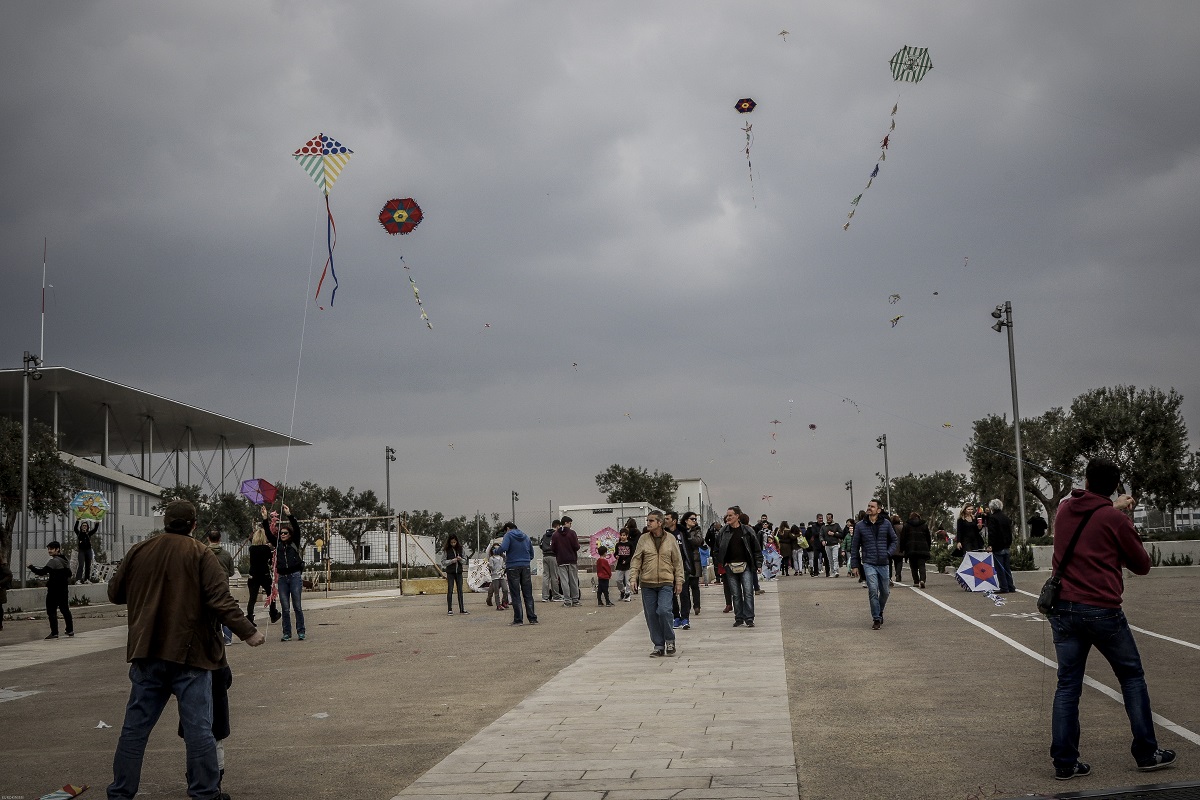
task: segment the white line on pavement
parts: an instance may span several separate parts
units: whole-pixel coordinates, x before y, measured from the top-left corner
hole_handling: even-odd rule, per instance
[[[918,588],[912,590],[933,603],[1006,643],[1015,649],[1042,663],[1046,666],[1057,670],[1058,664],[983,623],[939,600]],[[1182,738],[1196,745],[1200,745],[1200,735],[1153,712],[1153,720],[1159,725],[1173,732]],[[1123,705],[1123,698],[1119,692],[1085,675],[1084,683]]]
[[[1200,645],[1161,634],[1129,624],[1130,629],[1143,634],[1168,641],[1175,644],[1198,650],[1200,650]],[[1018,589],[1019,593],[1035,598],[1039,595],[1027,591]]]

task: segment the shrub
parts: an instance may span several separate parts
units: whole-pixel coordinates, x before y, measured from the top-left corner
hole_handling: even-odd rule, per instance
[[[1012,549],[1010,561],[1010,566],[1013,571],[1036,571],[1037,567],[1034,558],[1032,546],[1025,544],[1018,544]]]
[[[1180,555],[1178,554],[1172,554],[1168,560],[1162,562],[1162,566],[1190,566],[1193,564],[1193,560],[1191,556],[1187,554]]]
[[[932,548],[931,555],[931,560],[937,568],[938,572],[945,573],[947,567],[956,561],[956,555],[946,544],[938,543]]]

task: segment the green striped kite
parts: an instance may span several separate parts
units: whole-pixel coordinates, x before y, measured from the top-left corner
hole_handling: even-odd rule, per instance
[[[928,48],[919,48],[904,46],[893,57],[889,62],[894,80],[917,83],[921,81],[926,74],[933,66],[928,54]]]

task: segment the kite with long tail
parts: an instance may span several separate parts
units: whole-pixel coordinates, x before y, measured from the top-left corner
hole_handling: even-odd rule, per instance
[[[395,198],[388,201],[381,210],[378,217],[380,223],[390,235],[406,235],[414,230],[420,223],[423,218],[423,213],[419,205],[411,198]],[[419,295],[419,290],[414,280],[410,274],[409,279],[420,314],[428,329],[432,331],[432,326]],[[400,260],[405,270],[410,269],[401,254]]]
[[[328,256],[320,278],[314,299],[319,298],[325,277],[328,272],[333,281],[329,305],[333,306],[338,286],[338,282],[334,265],[333,252],[336,245],[336,227],[329,203],[329,195],[333,185],[348,162],[353,152],[332,137],[319,133],[294,152],[293,156],[324,194],[327,213],[327,242]]]
[[[746,142],[744,150],[747,159],[752,195],[752,202],[756,209],[756,202],[754,190],[753,173],[750,153],[753,141],[752,134],[752,124],[748,122],[741,130],[746,134]],[[752,98],[742,98],[737,101],[734,108],[741,114],[747,114],[752,112],[757,104]]]
[[[889,62],[894,81],[919,83],[933,66],[928,53],[928,48],[919,48],[904,46],[892,58]],[[880,149],[875,166],[869,175],[864,191],[871,188],[875,177],[879,176],[880,164],[885,161],[891,138],[896,127],[895,116],[898,111],[898,98],[891,111],[890,125],[880,143]],[[851,208],[842,227],[847,231],[864,193],[860,193],[850,202]]]

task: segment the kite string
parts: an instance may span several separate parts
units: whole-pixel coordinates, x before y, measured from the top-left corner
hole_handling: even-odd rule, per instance
[[[310,265],[305,296],[296,372],[294,383],[294,394],[288,433],[288,440],[286,452],[283,485],[286,489],[290,464],[290,454],[292,448],[294,425],[298,401],[298,397],[307,315],[309,308],[309,296],[311,292],[311,282],[315,260],[315,249],[317,232],[319,225],[319,214],[316,214],[314,220],[312,243],[310,253]],[[281,503],[283,499],[283,493],[281,493]]]

